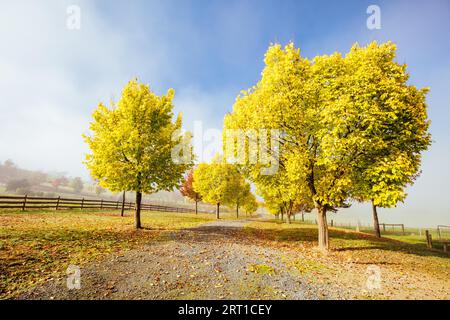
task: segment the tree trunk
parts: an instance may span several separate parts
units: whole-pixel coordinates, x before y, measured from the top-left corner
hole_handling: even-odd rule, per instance
[[[288,205],[286,211],[288,222],[288,224],[291,224],[291,217],[293,213],[293,202],[294,201],[290,200]]]
[[[302,214],[302,222],[304,222],[304,213],[302,212],[301,216]]]
[[[318,225],[318,245],[319,249],[324,250],[328,250],[329,248],[329,239],[327,222],[326,213],[327,211],[325,207],[319,207],[317,208],[318,212],[318,217],[317,221]]]
[[[122,218],[124,216],[125,204],[125,199],[126,193],[127,192],[123,191],[122,201],[121,214]]]
[[[198,202],[196,199],[195,204],[195,214],[198,214]]]
[[[141,229],[141,218],[140,220],[141,207],[142,193],[140,192],[136,192],[136,202],[135,221],[135,228],[137,229]]]
[[[220,219],[220,213],[219,215],[220,210],[219,212],[220,207],[220,203],[217,203],[216,218],[219,219]]]
[[[236,207],[236,217],[238,220],[239,216],[239,204],[237,204]]]
[[[379,223],[377,211],[377,207],[374,203],[372,199],[372,205],[373,217],[374,229],[376,237],[381,238],[381,235]]]

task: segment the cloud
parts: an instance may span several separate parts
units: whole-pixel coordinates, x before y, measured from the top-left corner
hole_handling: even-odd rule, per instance
[[[146,3],[137,5],[119,4],[113,9],[87,1],[62,1],[34,2],[18,1],[3,4],[0,13],[0,55],[0,112],[1,116],[0,127],[0,161],[11,158],[24,168],[65,171],[73,175],[89,176],[82,163],[83,155],[88,151],[80,135],[88,129],[91,113],[99,101],[108,103],[110,99],[119,100],[122,88],[130,78],[137,77],[159,94],[167,91],[168,87],[176,87],[175,103],[177,112],[183,111],[186,127],[191,130],[195,121],[203,120],[205,130],[209,128],[221,129],[223,113],[230,110],[238,89],[223,86],[219,89],[206,89],[203,79],[211,69],[208,48],[209,44],[205,42],[205,31],[189,17],[169,20],[174,4]],[[81,30],[71,30],[66,27],[67,5],[77,4],[81,10]]]
[[[87,150],[82,141],[81,135],[88,127],[91,112],[99,101],[109,102],[111,97],[118,98],[122,86],[132,77],[139,76],[136,61],[141,59],[142,52],[133,51],[133,46],[126,35],[104,20],[103,14],[88,1],[78,1],[81,11],[81,30],[70,30],[66,26],[66,8],[69,3],[53,1],[45,2],[17,2],[4,3],[0,12],[0,50],[1,54],[0,67],[0,137],[0,160],[11,158],[21,166],[32,169],[67,171],[71,174],[88,176],[81,161]],[[145,66],[155,79],[159,77],[161,63],[155,62],[162,53],[154,49],[155,59],[149,56]]]
[[[216,152],[221,153],[221,133],[223,125],[223,116],[228,110],[230,111],[235,99],[234,90],[225,88],[219,91],[215,91],[207,92],[203,89],[196,87],[184,87],[176,93],[174,101],[175,107],[175,111],[183,111],[183,126],[194,134],[193,144],[194,148],[194,152],[198,157],[197,161],[210,161]]]

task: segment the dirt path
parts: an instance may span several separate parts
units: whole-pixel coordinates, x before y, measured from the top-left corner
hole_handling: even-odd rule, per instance
[[[237,221],[219,221],[206,224],[199,227],[172,233],[167,240],[151,244],[117,255],[111,255],[100,261],[86,265],[81,268],[81,288],[69,290],[66,285],[66,277],[52,280],[34,289],[19,298],[26,299],[322,299],[345,298],[346,293],[339,288],[310,283],[294,268],[285,263],[286,258],[276,249],[249,243],[234,235],[249,221],[241,220]]]

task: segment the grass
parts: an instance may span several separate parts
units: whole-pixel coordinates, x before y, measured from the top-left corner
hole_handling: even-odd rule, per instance
[[[317,244],[317,226],[296,221],[291,224],[283,223],[278,220],[266,220],[264,221],[253,221],[244,228],[243,233],[251,241],[265,241],[265,246],[277,246],[281,251],[288,250],[285,258],[302,274],[326,284],[333,283],[338,287],[350,287],[357,288],[356,292],[360,292],[355,298],[397,299],[424,298],[449,299],[448,293],[450,289],[450,254],[437,250],[430,250],[419,236],[407,232],[405,236],[398,234],[390,234],[380,240],[371,234],[338,228],[329,228],[331,252],[324,254],[314,249]],[[370,264],[381,267],[383,274],[383,291],[369,293],[362,290],[367,277],[367,268]]]
[[[293,263],[294,267],[302,274],[309,274],[311,273],[316,274],[320,274],[329,270],[327,266],[322,263],[319,262],[314,260],[302,259],[298,259],[300,260],[295,260]]]
[[[272,267],[267,265],[261,264],[250,264],[247,269],[249,272],[253,272],[258,274],[271,275],[275,274],[275,269]]]
[[[61,276],[70,264],[81,265],[94,260],[98,260],[110,253],[119,253],[146,244],[171,239],[170,234],[180,229],[192,227],[215,220],[215,214],[199,214],[152,212],[142,212],[143,230],[135,231],[133,212],[127,212],[125,217],[120,217],[119,211],[87,211],[76,210],[22,211],[4,210],[0,213],[0,299],[13,298],[48,279]],[[317,244],[317,226],[297,221],[287,224],[277,220],[255,220],[246,225],[240,234],[244,237],[238,241],[279,247],[281,252],[286,256],[287,262],[302,274],[320,283],[334,283],[340,287],[359,286],[366,278],[366,267],[373,264],[383,266],[384,292],[375,298],[400,298],[412,296],[420,297],[439,298],[450,291],[450,254],[439,251],[427,249],[423,239],[412,231],[403,236],[397,233],[388,233],[384,239],[378,239],[367,233],[339,228],[330,228],[331,252],[325,256],[313,249]],[[259,274],[272,275],[275,271],[272,266],[252,264],[247,267],[249,271]],[[235,212],[222,212],[221,219],[235,220]],[[398,282],[404,277],[408,277],[408,284],[414,289],[404,286],[398,289]],[[359,297],[374,297],[363,291]],[[245,219],[245,214],[239,217]]]
[[[127,212],[125,217],[120,217],[117,210],[109,212],[72,210],[50,211],[31,211],[25,212],[9,210],[0,211],[0,299],[15,297],[25,290],[50,278],[61,275],[66,269],[69,264],[81,265],[87,262],[95,260],[110,253],[128,250],[142,244],[165,239],[168,234],[179,229],[193,227],[214,220],[215,216],[208,214],[198,214],[154,212],[142,212],[142,223],[144,230],[134,231],[134,220],[132,212]]]
[[[431,235],[433,240],[438,240],[439,236],[437,230],[434,228],[424,228],[420,229],[416,228],[405,228],[405,233],[402,232],[401,228],[397,227],[395,229],[391,229],[391,227],[387,227],[386,231],[381,230],[382,237],[399,241],[415,245],[422,248],[422,249],[426,249],[427,245],[425,233],[425,230],[428,230]],[[373,229],[365,227],[360,228],[361,233],[374,234]],[[432,243],[434,248],[438,250],[443,250],[443,245],[436,241]],[[446,230],[441,233],[442,237],[446,239],[450,239],[450,233]],[[337,227],[337,229],[355,230],[355,227]]]
[[[426,246],[425,236],[422,237],[405,229],[405,236],[400,232],[387,232],[383,234],[381,239],[374,237],[370,229],[365,230],[361,229],[361,232],[356,232],[351,229],[339,227],[329,227],[330,241],[332,249],[339,251],[363,248],[377,248],[395,251],[407,251],[414,254],[428,256],[434,256],[449,257],[449,253],[440,252],[439,247],[434,245],[435,250],[429,250]],[[317,239],[317,226],[313,224],[295,221],[290,224],[277,220],[268,220],[264,221],[254,221],[246,226],[245,232],[254,235],[259,235],[267,239],[284,242],[302,242],[316,245]]]

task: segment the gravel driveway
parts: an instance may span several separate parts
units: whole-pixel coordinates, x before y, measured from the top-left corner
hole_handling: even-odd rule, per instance
[[[54,279],[21,296],[20,299],[326,299],[341,298],[338,287],[331,290],[318,284],[309,283],[295,268],[288,266],[282,261],[286,260],[278,250],[246,242],[235,235],[248,221],[244,220],[234,221],[223,221],[219,220],[199,227],[172,233],[167,240],[150,244],[119,254],[111,255],[99,261],[81,267],[81,288],[69,290],[66,285],[66,278]]]

